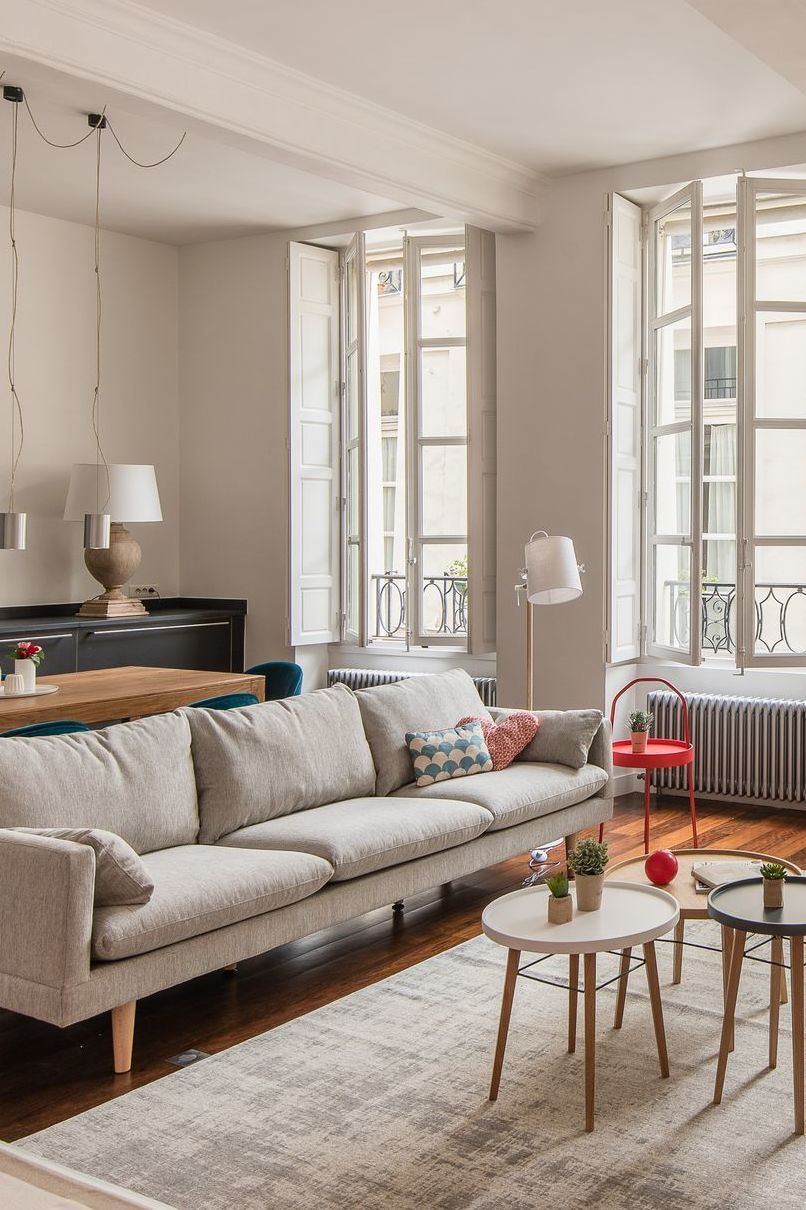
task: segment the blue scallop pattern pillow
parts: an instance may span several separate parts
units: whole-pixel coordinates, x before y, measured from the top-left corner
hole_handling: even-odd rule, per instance
[[[493,761],[486,744],[480,722],[475,720],[445,730],[407,733],[405,737],[412,761],[417,786],[427,786],[447,779],[477,774],[493,770]]]

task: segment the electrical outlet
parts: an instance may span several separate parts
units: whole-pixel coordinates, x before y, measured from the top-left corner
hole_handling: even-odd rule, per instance
[[[159,586],[154,584],[149,584],[145,585],[131,585],[129,589],[129,596],[133,598],[143,599],[153,597],[159,597]]]

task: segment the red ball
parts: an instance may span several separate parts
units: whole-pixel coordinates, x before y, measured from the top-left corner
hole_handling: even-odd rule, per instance
[[[673,852],[669,850],[656,850],[647,857],[645,863],[645,872],[649,880],[657,886],[666,886],[673,880],[678,871],[678,862]]]

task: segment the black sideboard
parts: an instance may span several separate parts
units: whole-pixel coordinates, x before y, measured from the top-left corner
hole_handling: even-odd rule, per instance
[[[0,610],[0,657],[8,655],[20,639],[34,640],[44,648],[45,660],[41,672],[45,675],[131,665],[239,672],[244,669],[244,640],[246,605],[245,600],[192,598],[166,598],[147,601],[148,614],[123,618],[96,619],[76,617],[80,604],[5,607]],[[0,666],[5,673],[11,667],[7,659],[2,659]]]

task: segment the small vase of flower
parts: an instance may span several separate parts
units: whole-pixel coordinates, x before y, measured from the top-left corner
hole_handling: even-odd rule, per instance
[[[763,863],[760,870],[763,881],[763,905],[765,909],[772,910],[783,908],[784,883],[786,875],[786,870],[784,866],[776,862]]]
[[[609,860],[607,842],[599,843],[591,838],[580,841],[568,857],[568,866],[573,871],[576,890],[576,905],[578,911],[595,911],[601,907],[604,879],[604,872]]]
[[[14,672],[23,677],[24,693],[31,693],[35,691],[37,670],[44,660],[44,652],[42,647],[30,641],[20,641],[16,646],[11,654],[14,664]]]
[[[653,722],[653,715],[643,710],[632,711],[629,717],[629,723],[633,753],[642,754],[646,752],[648,735]]]
[[[573,901],[569,893],[569,880],[567,875],[563,870],[545,881],[549,891],[547,914],[548,924],[564,924],[571,921],[573,914]]]

